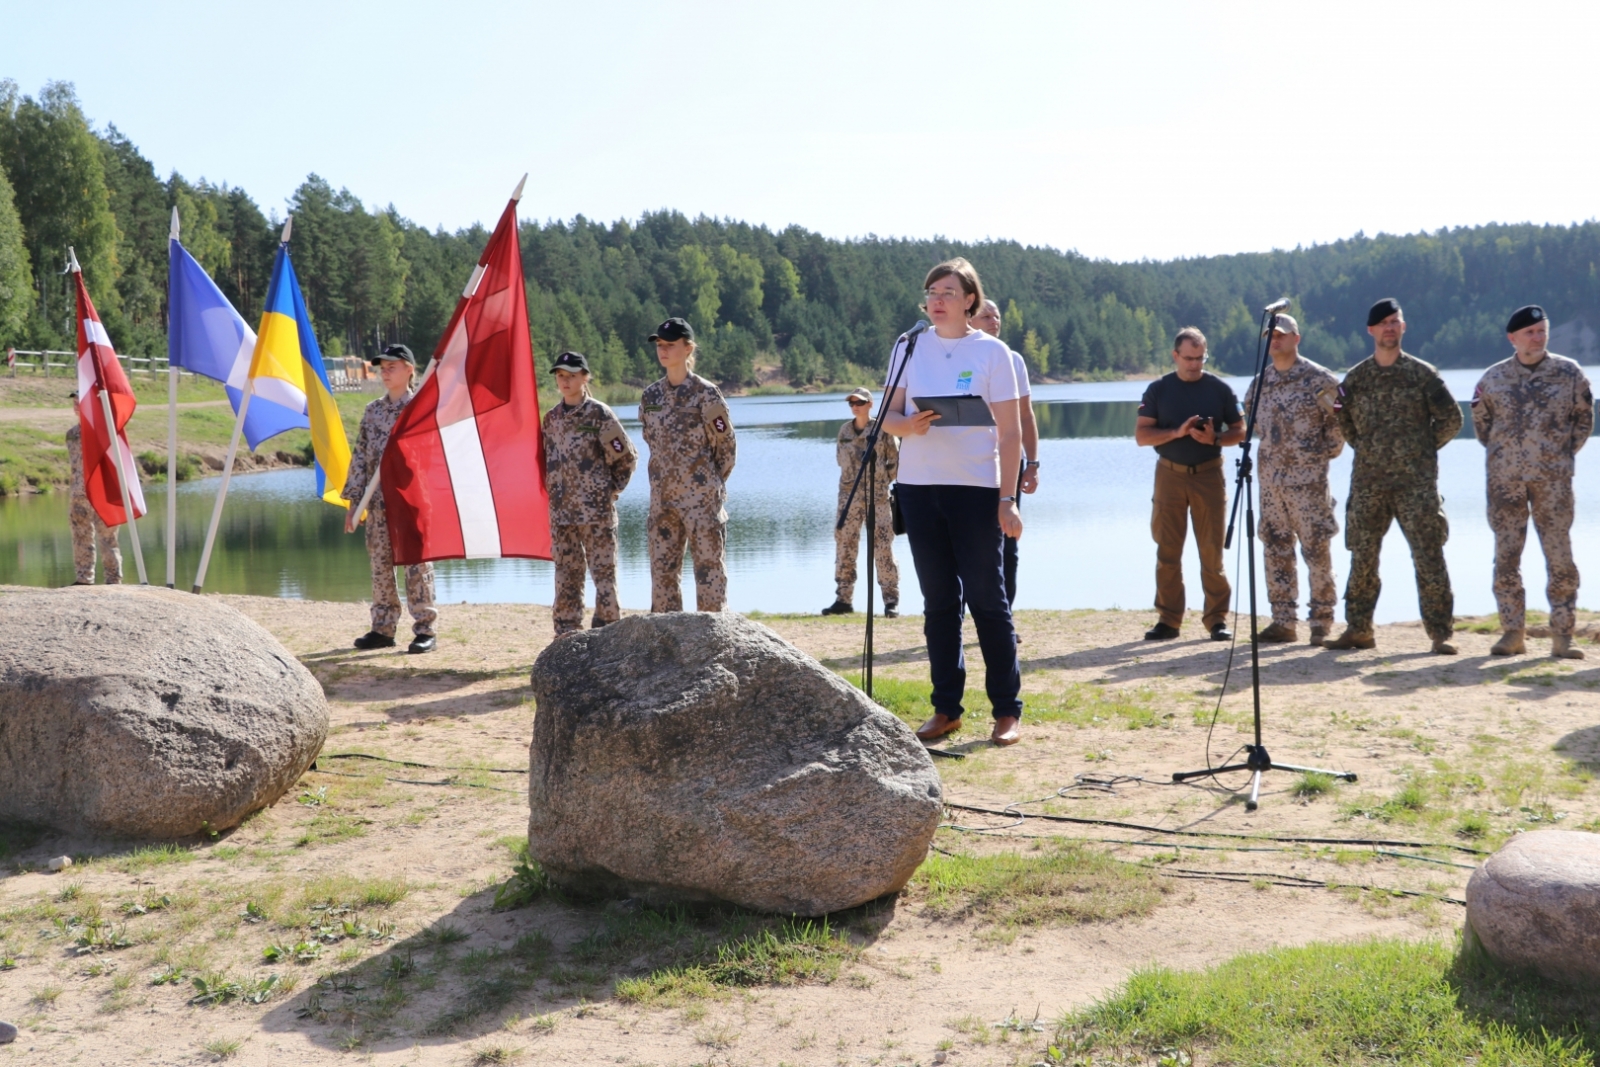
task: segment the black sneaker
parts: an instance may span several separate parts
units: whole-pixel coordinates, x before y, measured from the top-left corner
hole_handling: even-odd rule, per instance
[[[391,635],[382,634],[376,631],[369,631],[368,633],[354,640],[354,647],[361,650],[369,650],[395,647],[396,643],[395,638]]]
[[[1180,630],[1176,627],[1171,626],[1159,621],[1154,627],[1145,633],[1144,639],[1150,641],[1176,639],[1180,634]]]
[[[412,654],[419,654],[433,651],[436,647],[436,639],[434,634],[416,635],[408,647],[408,652]]]
[[[1214,641],[1222,642],[1231,640],[1233,635],[1222,622],[1211,627],[1210,632],[1210,638]]]
[[[853,605],[840,599],[836,599],[834,603],[821,611],[821,615],[825,616],[836,615],[848,615],[854,612]]]
[[[900,616],[897,608],[897,604],[886,604],[884,609],[883,618],[896,618]]]

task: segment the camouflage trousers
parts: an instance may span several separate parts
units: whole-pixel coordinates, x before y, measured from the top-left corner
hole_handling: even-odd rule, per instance
[[[371,629],[375,632],[391,636],[395,634],[401,614],[401,604],[398,596],[393,555],[385,507],[370,507],[366,519],[366,543],[371,561],[372,584]],[[433,634],[438,613],[435,608],[434,573],[431,562],[405,566],[406,605],[412,617],[414,634],[420,636]]]
[[[835,529],[836,555],[836,598],[852,604],[857,577],[857,559],[861,552],[861,532],[866,522],[867,510],[865,493],[858,490],[842,526]],[[885,491],[875,505],[875,549],[873,558],[885,606],[896,607],[899,600],[899,574],[893,551],[895,536],[888,497]],[[849,489],[841,489],[838,508],[842,508],[849,494]],[[837,508],[832,517],[837,520]]]
[[[1551,632],[1567,636],[1573,632],[1579,573],[1573,559],[1570,532],[1574,519],[1574,496],[1571,480],[1529,482],[1492,480],[1488,484],[1488,519],[1495,536],[1494,592],[1503,630],[1525,630],[1525,593],[1520,568],[1530,514],[1545,556]]]
[[[584,587],[586,570],[592,574],[596,592],[592,627],[597,628],[618,620],[620,616],[616,584],[617,556],[616,528],[609,523],[556,525],[552,527],[552,552],[555,574],[555,590],[553,613],[555,634],[559,635],[581,629],[584,605]]]
[[[76,584],[93,584],[97,551],[103,568],[105,585],[122,584],[121,560],[117,528],[105,525],[86,498],[74,498],[69,511]]]
[[[682,612],[681,571],[686,542],[692,559],[696,586],[696,611],[722,611],[726,598],[725,547],[726,513],[676,507],[652,501],[648,518],[648,545],[652,578],[652,612]]]
[[[1338,594],[1331,561],[1331,539],[1339,530],[1326,480],[1304,485],[1280,485],[1264,482],[1260,486],[1261,513],[1258,534],[1261,541],[1268,594],[1274,623],[1292,627],[1297,622],[1298,576],[1295,553],[1297,539],[1309,573],[1310,585],[1309,621],[1326,628],[1332,624]]]
[[[1419,601],[1426,631],[1432,639],[1446,639],[1453,633],[1453,595],[1443,551],[1449,531],[1441,497],[1432,481],[1407,485],[1373,486],[1352,485],[1347,506],[1345,540],[1351,555],[1351,570],[1345,593],[1346,622],[1356,632],[1372,632],[1374,610],[1381,590],[1379,559],[1382,541],[1392,522],[1397,521],[1410,547],[1415,570]]]

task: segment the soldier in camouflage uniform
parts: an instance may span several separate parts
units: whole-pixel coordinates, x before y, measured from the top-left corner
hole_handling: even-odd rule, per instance
[[[832,516],[835,522],[848,501],[850,506],[843,525],[835,527],[836,555],[836,601],[822,611],[822,615],[851,614],[862,528],[867,519],[868,475],[863,474],[852,500],[851,493],[864,457],[870,429],[871,392],[860,387],[848,395],[854,418],[842,425],[836,440],[836,460],[841,470],[837,506]],[[888,490],[898,471],[898,439],[883,432],[874,451],[874,512],[875,516],[874,559],[883,596],[885,618],[897,617],[899,575],[893,552],[894,532]]]
[[[551,367],[563,400],[551,408],[542,422],[547,488],[549,494],[555,585],[553,616],[556,636],[582,629],[585,568],[592,574],[596,592],[591,628],[599,628],[620,618],[616,584],[617,550],[616,529],[618,521],[615,503],[636,468],[637,452],[611,408],[589,395],[590,370],[584,354],[564,351]]]
[[[652,579],[652,612],[682,611],[681,570],[686,541],[694,564],[697,611],[722,611],[726,600],[725,547],[725,484],[737,460],[735,435],[725,400],[714,384],[692,373],[696,346],[691,325],[679,317],[666,320],[651,337],[666,375],[643,390],[638,410],[643,432],[649,451],[650,500],[648,534]]]
[[[344,528],[351,534],[362,520],[354,504],[361,499],[370,480],[376,476],[391,430],[411,396],[411,385],[415,370],[414,356],[406,345],[390,345],[371,362],[378,367],[387,394],[369,403],[364,410],[341,497],[353,503]],[[357,649],[393,648],[401,610],[394,573],[395,565],[381,486],[372,496],[366,515],[366,544],[371,561],[372,584],[371,631],[353,641]],[[413,564],[405,567],[406,603],[413,620],[414,639],[407,648],[410,653],[426,653],[436,648],[434,575],[431,563]]]
[[[1424,624],[1437,654],[1453,655],[1453,595],[1443,552],[1449,528],[1437,486],[1437,452],[1456,436],[1463,424],[1462,412],[1434,367],[1400,350],[1405,324],[1399,304],[1386,298],[1369,309],[1368,328],[1375,341],[1375,353],[1350,370],[1339,389],[1338,412],[1344,439],[1356,452],[1346,516],[1346,543],[1353,557],[1345,596],[1346,632],[1323,647],[1334,649],[1374,648],[1373,617],[1380,589],[1379,555],[1382,540],[1392,521],[1397,520],[1411,548]]]
[[[1310,577],[1310,644],[1320,645],[1332,627],[1337,591],[1331,561],[1331,538],[1338,532],[1328,480],[1328,462],[1343,450],[1344,442],[1335,408],[1339,380],[1330,371],[1298,354],[1299,326],[1291,316],[1279,315],[1269,343],[1270,361],[1259,380],[1252,383],[1244,401],[1245,412],[1253,412],[1259,445],[1258,470],[1261,506],[1260,533],[1273,623],[1257,636],[1263,642],[1289,642],[1297,639],[1297,599],[1299,587],[1294,545],[1298,538]],[[1259,407],[1254,406],[1258,387],[1262,389]]]
[[[1490,650],[1496,655],[1525,654],[1525,594],[1520,567],[1530,513],[1547,562],[1552,656],[1583,659],[1583,652],[1571,646],[1579,575],[1572,556],[1570,531],[1574,518],[1573,474],[1575,453],[1586,443],[1595,426],[1591,386],[1576,361],[1547,352],[1548,322],[1543,308],[1531,304],[1514,312],[1506,328],[1516,355],[1490,367],[1479,381],[1472,401],[1474,433],[1487,450],[1488,519],[1495,536],[1494,588],[1503,636]]]
[[[93,585],[97,550],[102,564],[105,584],[121,584],[121,560],[117,529],[105,524],[94,510],[87,496],[81,444],[81,424],[75,421],[65,435],[71,474],[69,515],[75,567],[75,585]]]

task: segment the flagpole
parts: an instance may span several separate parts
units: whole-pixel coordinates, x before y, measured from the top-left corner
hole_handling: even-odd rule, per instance
[[[175,557],[177,456],[177,415],[176,411],[179,369],[172,363],[171,338],[169,327],[169,357],[168,362],[169,394],[167,503],[166,556],[166,587],[175,589],[176,561]],[[180,226],[178,210],[176,206],[172,208],[170,241],[179,241]],[[168,303],[169,317],[171,296],[169,285]]]
[[[250,400],[253,394],[254,378],[249,377],[246,383],[229,448],[227,452],[222,475],[202,553],[191,592],[196,594],[200,593],[204,583],[230,479]]]

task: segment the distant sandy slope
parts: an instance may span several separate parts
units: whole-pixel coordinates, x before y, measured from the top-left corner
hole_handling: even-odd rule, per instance
[[[1036,1038],[980,1044],[950,1025],[970,1015],[991,1023],[1015,1012],[1048,1020],[1092,1000],[1141,965],[1196,967],[1268,945],[1371,936],[1454,937],[1462,917],[1458,899],[1475,857],[1443,846],[1474,843],[1455,831],[1477,818],[1489,843],[1521,827],[1600,825],[1600,796],[1575,763],[1600,761],[1600,661],[1490,660],[1488,634],[1461,633],[1462,656],[1435,658],[1417,625],[1381,627],[1376,652],[1339,655],[1292,645],[1263,652],[1267,744],[1276,759],[1358,771],[1361,781],[1304,804],[1288,795],[1296,776],[1275,772],[1256,814],[1216,785],[1171,786],[1170,771],[1206,765],[1205,739],[1228,649],[1208,641],[1142,642],[1147,616],[1128,612],[1023,612],[1025,691],[1036,706],[1064,708],[1062,721],[1029,724],[1015,749],[992,750],[978,721],[954,745],[967,759],[937,761],[950,801],[988,808],[1055,795],[1079,776],[1143,776],[1105,789],[1072,787],[1048,804],[1023,809],[1157,827],[1263,837],[1250,843],[1222,837],[1176,839],[1125,828],[1028,821],[1011,834],[1087,837],[1131,860],[1161,859],[1175,873],[1164,901],[1147,919],[1027,930],[1010,940],[975,922],[939,922],[908,896],[871,942],[864,960],[833,985],[757,990],[694,1009],[654,1010],[530,995],[512,1011],[453,1037],[419,1036],[436,1003],[411,1003],[360,1057],[378,1063],[466,1063],[487,1044],[525,1049],[528,1063],[929,1063],[939,1042],[953,1039],[956,1065],[1028,1063],[1037,1058]],[[307,880],[321,873],[408,877],[413,892],[386,913],[403,937],[446,916],[473,934],[465,947],[503,945],[534,926],[571,940],[577,919],[552,906],[491,915],[485,889],[509,874],[510,854],[495,841],[526,832],[520,793],[390,784],[373,799],[361,836],[294,847],[319,809],[285,800],[226,839],[239,853],[123,873],[112,857],[65,877],[17,872],[0,879],[0,916],[77,884],[107,904],[156,891],[222,894],[259,880]],[[364,605],[226,597],[272,631],[320,676],[335,706],[328,752],[365,751],[420,763],[525,767],[532,720],[526,671],[549,638],[549,610],[529,605],[442,605],[440,651],[427,657],[348,651],[349,640],[367,628]],[[320,965],[301,968],[302,986],[292,999],[206,1009],[183,1005],[191,990],[147,985],[159,967],[143,946],[112,957],[138,979],[115,1001],[109,983],[17,922],[0,930],[29,953],[0,977],[0,1017],[23,1020],[26,1032],[0,1062],[191,1063],[214,1037],[246,1039],[231,1063],[343,1063],[338,1020],[315,1024],[294,1014]],[[861,618],[765,618],[766,624],[837,670],[853,669],[860,650]],[[205,946],[210,964],[256,973],[267,931],[235,921],[231,904],[186,937]],[[918,617],[878,622],[879,677],[927,678]],[[1248,649],[1241,648],[1211,753],[1219,761],[1246,739]],[[1434,842],[1418,862],[1408,848],[1286,846],[1270,836]],[[978,851],[1036,843],[942,831],[940,848]],[[1421,892],[1421,897],[1272,884],[1299,879]],[[1408,780],[1425,785],[1420,811],[1392,802]],[[552,1032],[502,1017],[559,1012]],[[953,810],[953,821],[976,828],[1013,821]],[[42,841],[24,860],[91,845]],[[64,990],[49,1008],[28,1002],[42,986]],[[971,648],[972,688],[981,690],[981,660]],[[1093,721],[1094,702],[1127,709]],[[348,781],[313,773],[307,789]],[[433,780],[441,771],[389,771]],[[521,788],[510,774],[493,784]]]

